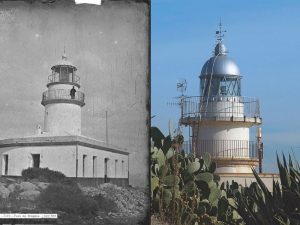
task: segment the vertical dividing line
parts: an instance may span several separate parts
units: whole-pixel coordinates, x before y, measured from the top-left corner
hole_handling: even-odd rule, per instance
[[[78,144],[76,144],[76,179],[78,176]]]
[[[106,123],[106,143],[108,146],[108,119],[107,115],[108,111],[107,110],[105,111],[106,115],[105,113]]]

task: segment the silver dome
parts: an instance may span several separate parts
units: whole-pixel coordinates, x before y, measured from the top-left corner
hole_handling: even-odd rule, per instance
[[[216,45],[214,53],[215,53],[215,56],[220,55],[225,55],[227,54],[227,50],[226,46],[222,43],[221,42]]]
[[[206,62],[203,66],[201,72],[201,76],[221,75],[223,76],[226,75],[236,76],[240,76],[240,72],[238,67],[235,62],[226,55],[224,54],[215,55],[217,56],[212,57],[208,60]],[[217,45],[216,48],[218,47]]]

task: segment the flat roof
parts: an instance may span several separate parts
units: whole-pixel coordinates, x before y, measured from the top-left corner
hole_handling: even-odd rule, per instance
[[[0,148],[8,147],[21,146],[39,146],[62,145],[79,145],[83,146],[102,150],[125,155],[129,155],[129,152],[116,146],[108,145],[104,142],[94,139],[83,136],[79,136],[75,135],[74,136],[70,135],[71,136],[38,136],[30,137],[16,138],[4,139],[0,140]]]

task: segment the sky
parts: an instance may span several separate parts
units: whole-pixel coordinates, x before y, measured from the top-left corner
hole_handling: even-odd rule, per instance
[[[179,106],[175,104],[180,93],[176,89],[176,82],[182,78],[187,80],[187,90],[185,94],[189,96],[199,95],[199,77],[203,64],[211,57],[215,42],[215,34],[221,17],[223,28],[227,31],[223,40],[229,52],[229,56],[237,63],[243,77],[242,82],[242,96],[257,97],[260,101],[261,115],[263,119],[262,127],[264,147],[264,162],[263,166],[264,172],[277,172],[276,153],[293,153],[300,162],[300,69],[298,61],[300,57],[300,44],[299,40],[300,30],[300,2],[295,0],[288,1],[272,0],[261,1],[257,0],[249,1],[229,0],[191,0],[187,1],[171,0],[152,0],[151,13],[151,116],[156,116],[151,119],[152,126],[158,126],[166,135],[168,131],[168,120],[172,121],[174,127],[177,127],[180,113]],[[255,139],[253,134],[251,140]]]
[[[146,122],[148,117],[147,103],[148,99],[147,90],[149,49],[148,40],[148,6],[144,3],[107,1],[100,6],[82,5],[76,6],[69,1],[57,1],[52,4],[43,4],[38,1],[32,4],[20,1],[10,2],[6,1],[0,3],[0,100],[0,138],[25,137],[35,134],[37,123],[43,127],[44,113],[44,108],[41,104],[42,93],[47,90],[46,84],[51,71],[51,67],[61,60],[64,49],[70,61],[76,66],[81,85],[80,91],[85,93],[85,105],[82,109],[82,135],[105,141],[106,137],[106,126],[105,115],[107,110],[108,137],[109,144],[125,149],[130,153],[130,183],[135,186],[146,186],[148,179],[148,169],[145,165],[148,159],[148,127]]]

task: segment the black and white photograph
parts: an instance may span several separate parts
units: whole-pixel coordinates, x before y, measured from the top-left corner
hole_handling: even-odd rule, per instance
[[[0,215],[7,214],[0,222],[12,221],[7,215],[11,215],[16,223],[74,224],[147,224],[149,205],[149,159],[149,79],[150,45],[149,41],[150,7],[148,1],[100,1],[101,5],[85,4],[77,4],[73,1],[63,0],[59,1],[0,1],[0,71],[1,75],[0,102]],[[17,216],[30,214],[41,215],[38,219],[31,218],[23,219]]]

